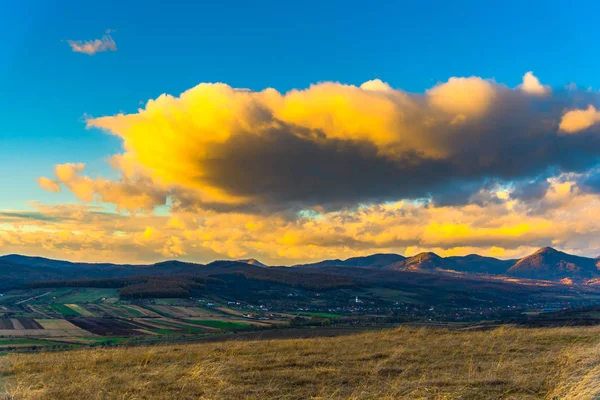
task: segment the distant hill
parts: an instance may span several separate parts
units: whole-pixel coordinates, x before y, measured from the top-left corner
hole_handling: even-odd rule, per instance
[[[313,267],[336,266],[361,267],[376,268],[382,268],[394,263],[404,260],[406,257],[396,254],[377,253],[372,255],[359,257],[355,257],[344,260],[337,259],[331,260],[326,260],[309,264],[298,264],[293,267]]]
[[[255,259],[231,260],[214,261],[206,265],[172,260],[151,264],[138,265],[103,263],[90,263],[72,262],[12,254],[0,257],[0,289],[32,281],[47,280],[64,280],[106,278],[119,278],[136,276],[183,275],[204,276],[226,274],[240,274],[265,281],[273,281],[327,288],[326,280],[332,278],[327,276],[315,277],[314,274],[330,271],[337,276],[360,276],[363,271],[387,271],[385,280],[389,278],[389,273],[407,272],[443,275],[448,271],[457,271],[466,274],[478,274],[503,275],[522,278],[560,281],[566,279],[577,283],[596,282],[600,280],[600,259],[582,257],[568,254],[549,247],[545,247],[528,256],[518,260],[504,260],[476,255],[443,257],[431,252],[424,252],[408,258],[397,254],[374,254],[368,256],[329,260],[308,264],[302,264],[291,267],[269,267]],[[300,275],[309,272],[318,283],[307,282]],[[350,281],[340,280],[332,286],[351,285]],[[349,272],[356,269],[357,274]]]
[[[445,259],[454,263],[453,269],[457,271],[472,273],[504,274],[514,265],[517,260],[502,260],[491,257],[486,257],[475,254],[471,254],[466,256],[454,256],[448,257]]]
[[[246,263],[246,264],[258,266],[263,267],[267,267],[267,265],[255,259],[251,258],[252,259],[246,259],[236,260],[239,262]]]
[[[559,280],[565,278],[582,281],[581,280],[596,278],[600,277],[600,260],[572,255],[557,250],[550,247],[545,247],[532,254],[517,261],[507,272],[508,275],[536,279]]]
[[[107,268],[119,266],[125,266],[123,265],[108,263],[96,263],[72,262],[61,260],[50,259],[42,257],[32,256],[27,256],[16,254],[9,254],[11,255],[0,256],[0,261],[8,262],[14,264],[38,267],[61,269],[74,268]]]
[[[388,269],[410,271],[417,271],[441,269],[450,269],[454,266],[453,262],[443,258],[432,252],[423,252],[390,265],[386,267]]]

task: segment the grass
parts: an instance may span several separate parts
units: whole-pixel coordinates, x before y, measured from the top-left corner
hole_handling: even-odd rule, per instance
[[[64,316],[79,316],[80,314],[73,309],[63,304],[52,304],[49,306],[57,312]]]
[[[206,326],[221,329],[246,329],[251,325],[243,323],[226,321],[218,320],[190,320],[186,319],[185,322],[193,324]]]
[[[0,373],[3,377],[7,398],[24,399],[51,398],[56,399],[106,398],[149,399],[153,398],[204,399],[390,399],[497,399],[595,399],[600,393],[600,327],[535,329],[500,328],[492,331],[452,331],[441,329],[404,327],[400,329],[329,338],[295,339],[263,341],[232,341],[216,343],[78,350],[58,353],[8,354],[0,358]]]

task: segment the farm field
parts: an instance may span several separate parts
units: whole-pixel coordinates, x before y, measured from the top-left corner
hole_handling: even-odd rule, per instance
[[[0,348],[22,349],[46,347],[62,347],[106,345],[164,338],[170,340],[176,340],[250,329],[264,329],[277,325],[281,326],[285,321],[256,321],[243,316],[241,312],[224,312],[225,306],[205,307],[192,301],[179,299],[165,299],[135,302],[118,300],[116,289],[78,288],[56,288],[52,289],[17,290],[0,298],[0,344]]]

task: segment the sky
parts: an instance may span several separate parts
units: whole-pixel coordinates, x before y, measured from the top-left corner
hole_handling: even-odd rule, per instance
[[[593,42],[600,32],[592,17],[600,11],[598,2],[531,1],[473,2],[237,1],[136,1],[23,1],[6,3],[0,18],[0,187],[0,253],[18,253],[81,261],[144,262],[175,259],[203,262],[215,259],[252,258],[278,265],[387,252],[411,255],[430,250],[444,256],[476,253],[504,258],[519,258],[545,245],[592,257],[600,256],[600,229],[595,222],[600,200],[600,57]]]

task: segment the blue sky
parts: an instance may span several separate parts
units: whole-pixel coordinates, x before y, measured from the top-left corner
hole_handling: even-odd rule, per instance
[[[600,10],[596,2],[578,2],[576,7],[565,1],[489,2],[391,2],[315,1],[225,1],[221,2],[185,1],[92,1],[58,2],[42,0],[11,2],[3,7],[0,28],[3,39],[0,45],[0,144],[0,177],[2,186],[12,188],[13,197],[0,199],[1,208],[23,208],[27,200],[46,198],[51,202],[66,200],[70,196],[43,193],[34,182],[35,177],[48,173],[53,164],[84,159],[93,172],[110,174],[102,159],[120,150],[119,140],[97,131],[84,130],[83,114],[99,116],[135,110],[140,104],[163,93],[176,94],[201,82],[226,82],[232,86],[256,89],[271,87],[284,91],[327,80],[356,84],[376,77],[405,90],[419,92],[451,76],[472,76],[493,77],[506,84],[517,84],[525,71],[532,70],[547,83],[554,86],[576,81],[586,86],[600,87],[600,58],[593,43],[600,33],[592,18]],[[71,52],[65,40],[83,40],[99,38],[107,29],[111,29],[119,50],[90,56]]]

